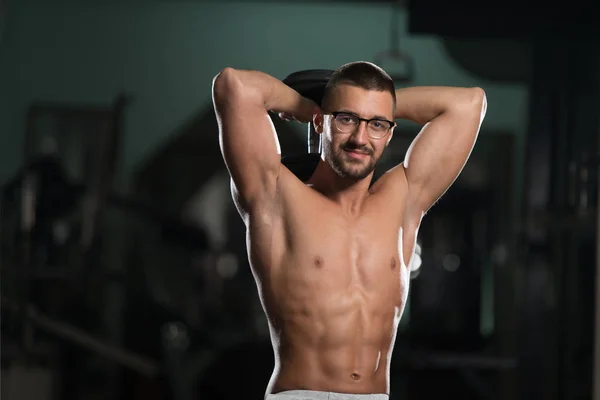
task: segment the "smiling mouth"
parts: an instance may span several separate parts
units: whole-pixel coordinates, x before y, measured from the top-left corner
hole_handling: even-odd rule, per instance
[[[367,153],[354,150],[350,149],[344,149],[344,153],[345,151],[350,157],[361,159],[367,157],[368,155]]]

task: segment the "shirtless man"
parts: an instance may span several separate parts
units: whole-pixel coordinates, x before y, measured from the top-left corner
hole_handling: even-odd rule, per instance
[[[408,295],[409,281],[408,267],[422,218],[459,175],[473,148],[486,110],[485,93],[479,88],[425,87],[395,90],[392,79],[380,68],[370,63],[358,62],[341,66],[330,80],[320,107],[277,79],[260,72],[226,68],[214,78],[213,98],[220,130],[221,151],[232,179],[233,199],[246,226],[249,259],[269,325],[275,358],[275,368],[265,394],[268,400],[357,399],[387,399],[390,391],[389,374],[391,357],[398,325]],[[268,112],[284,114],[302,122],[312,122],[323,140],[321,160],[309,182],[303,183],[281,163],[279,143]],[[413,142],[403,162],[386,173],[371,186],[374,168],[392,138],[396,118],[414,121],[425,126]]]

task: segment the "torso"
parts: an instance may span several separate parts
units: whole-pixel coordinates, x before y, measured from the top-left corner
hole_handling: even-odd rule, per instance
[[[393,193],[375,188],[367,199],[358,215],[346,216],[339,206],[295,178],[285,167],[281,174],[275,206],[252,215],[247,222],[249,259],[270,326],[275,356],[275,369],[266,393],[275,393],[286,390],[313,390],[346,393],[389,393],[389,368],[397,327],[407,298],[409,283],[408,263],[413,250],[417,226],[403,227],[403,205],[397,188]]]

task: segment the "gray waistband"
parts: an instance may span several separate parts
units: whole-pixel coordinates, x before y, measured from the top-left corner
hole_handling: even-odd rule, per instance
[[[291,391],[286,391],[275,394],[270,394],[266,396],[266,400],[389,400],[389,396],[386,394],[351,394],[327,392],[303,390],[289,390]]]

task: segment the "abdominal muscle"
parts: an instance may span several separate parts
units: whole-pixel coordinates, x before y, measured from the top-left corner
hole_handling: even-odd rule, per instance
[[[265,310],[270,321],[276,359],[276,366],[267,393],[275,393],[287,390],[312,390],[345,393],[388,393],[389,354],[392,348],[400,312],[393,299],[385,295],[385,289],[378,294],[368,294],[362,289],[352,285],[337,289],[335,284],[326,284],[328,279],[321,280],[311,285],[301,278],[293,285],[281,285],[277,288],[287,287],[285,291],[275,289],[263,295]]]

